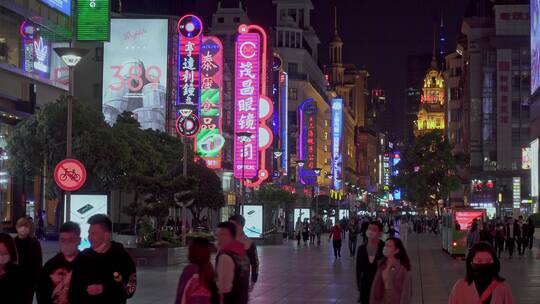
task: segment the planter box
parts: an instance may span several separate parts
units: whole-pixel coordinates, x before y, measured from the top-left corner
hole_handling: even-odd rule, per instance
[[[264,245],[282,245],[283,243],[283,234],[281,233],[273,233],[266,235],[264,238]]]
[[[113,240],[120,243],[126,248],[134,248],[136,247],[137,237],[134,235],[133,235],[113,234]]]
[[[126,248],[136,263],[137,266],[159,266],[163,267],[177,265],[183,263],[187,263],[187,247],[176,247],[172,248]]]

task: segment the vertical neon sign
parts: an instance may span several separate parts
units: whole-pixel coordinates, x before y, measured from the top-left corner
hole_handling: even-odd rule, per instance
[[[313,170],[316,168],[316,149],[315,145],[316,139],[316,121],[317,107],[316,102],[312,99],[307,99],[298,107],[299,118],[298,151],[298,159],[306,161],[305,162],[304,166],[299,168],[299,172],[300,182],[303,184],[315,184],[317,176]]]
[[[222,136],[222,102],[223,49],[221,41],[216,37],[204,37],[200,50],[201,92],[199,106],[199,115],[201,122],[201,128],[196,137],[195,151],[198,156],[205,160],[208,168],[214,169],[221,168],[221,150],[226,140]]]
[[[186,15],[180,19],[177,26],[179,35],[180,47],[178,63],[179,75],[178,86],[179,90],[178,105],[186,106],[194,110],[199,100],[199,81],[200,77],[199,73],[199,61],[202,27],[202,23],[200,19],[193,15]]]
[[[343,172],[342,165],[342,134],[343,124],[342,120],[343,116],[343,99],[339,98],[334,98],[331,103],[332,123],[332,157],[331,161],[332,169],[333,189],[337,191],[342,191],[342,176]]]
[[[281,113],[281,117],[280,121],[281,125],[281,146],[282,154],[281,158],[283,174],[286,175],[288,174],[288,112],[288,74],[284,71],[280,78],[281,98],[280,97],[281,105],[280,109]]]
[[[257,176],[258,172],[258,163],[259,157],[258,153],[259,105],[259,90],[260,38],[258,34],[250,33],[238,34],[236,45],[236,67],[235,90],[235,134],[242,132],[247,132],[253,135],[245,142],[241,142],[238,136],[235,136],[234,149],[234,174],[236,178],[253,178]]]

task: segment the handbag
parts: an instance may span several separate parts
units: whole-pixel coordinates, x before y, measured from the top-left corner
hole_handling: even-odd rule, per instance
[[[487,300],[494,290],[499,284],[499,283],[497,280],[493,279],[489,286],[484,291],[480,297],[478,304],[483,304],[483,302]]]

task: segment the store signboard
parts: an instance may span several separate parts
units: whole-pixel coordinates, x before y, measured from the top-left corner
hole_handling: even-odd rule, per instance
[[[71,4],[72,0],[41,0],[41,2],[52,8],[57,10],[66,15],[69,16],[71,15]]]
[[[103,81],[103,113],[107,122],[112,125],[116,122],[117,116],[125,111],[131,111],[143,129],[153,129],[161,131],[165,131],[165,104],[167,79],[168,29],[168,19],[111,19],[112,34],[110,42],[104,44]]]
[[[520,208],[521,198],[521,177],[513,177],[512,181],[513,203],[513,207],[514,209],[518,209]]]
[[[77,0],[77,17],[76,36],[78,41],[109,41],[111,32],[110,15],[110,0]]]
[[[333,189],[337,191],[342,191],[343,166],[342,159],[343,158],[342,151],[343,116],[343,99],[339,98],[334,98],[331,103],[332,123],[331,133],[332,139],[332,157],[331,161],[333,181],[332,184]]]
[[[259,163],[259,102],[260,96],[259,92],[260,76],[260,36],[254,33],[238,34],[236,45],[236,66],[235,89],[235,134],[244,133],[248,133],[252,135],[248,138],[240,138],[240,136],[235,136],[234,149],[234,174],[236,178],[253,178],[257,176]]]
[[[82,250],[90,247],[88,236],[89,225],[87,222],[90,217],[96,214],[103,214],[108,215],[108,195],[96,194],[71,194],[71,198],[70,215],[69,220],[78,224],[81,229],[81,243],[78,248]],[[64,221],[67,221],[67,214],[64,212]],[[65,203],[64,204],[64,210],[67,210]],[[66,202],[66,198],[64,196],[64,202]]]
[[[540,0],[530,0],[530,48],[531,64],[531,94],[533,94],[537,91],[540,86]]]
[[[478,219],[479,220],[483,218],[484,212],[482,211],[457,211],[459,212],[455,212],[455,220],[460,226],[460,230],[463,231],[468,231],[471,227],[474,219]]]
[[[306,99],[298,108],[299,121],[298,148],[298,159],[305,162],[303,166],[299,168],[300,183],[309,185],[316,183],[318,176],[314,170],[317,166],[316,129],[317,103],[312,99]]]
[[[539,194],[538,180],[539,168],[539,157],[540,143],[539,139],[535,139],[535,140],[531,142],[531,196],[537,198],[538,198]]]
[[[244,233],[245,233],[247,237],[252,238],[261,238],[263,229],[263,205],[244,205],[243,210],[243,215],[245,219]]]

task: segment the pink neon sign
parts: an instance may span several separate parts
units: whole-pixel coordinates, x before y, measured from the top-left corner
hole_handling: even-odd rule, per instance
[[[259,107],[259,80],[260,52],[260,38],[258,34],[250,33],[239,34],[236,43],[236,68],[235,91],[235,134],[242,132],[247,132],[252,135],[248,138],[241,138],[235,135],[234,150],[234,174],[236,178],[253,178],[257,176],[258,172],[258,149]]]

